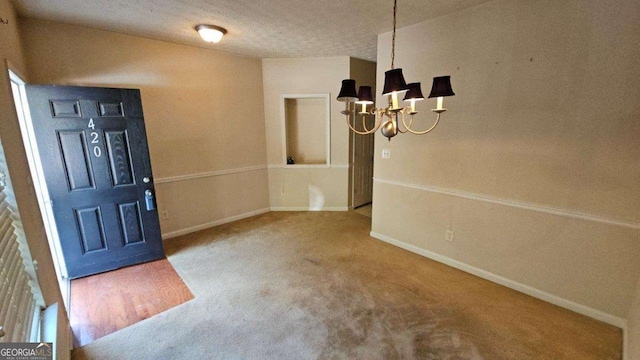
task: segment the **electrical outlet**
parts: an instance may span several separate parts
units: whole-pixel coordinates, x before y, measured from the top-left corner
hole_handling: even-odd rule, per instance
[[[382,158],[385,159],[390,159],[390,149],[382,149]]]
[[[450,242],[453,242],[454,238],[454,231],[452,230],[446,230],[446,232],[445,239]]]
[[[161,217],[164,221],[165,220],[169,218],[169,211],[166,210],[161,212]]]

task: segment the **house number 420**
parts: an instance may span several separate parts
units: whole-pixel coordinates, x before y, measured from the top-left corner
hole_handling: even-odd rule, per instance
[[[92,131],[90,134],[91,140],[91,144],[93,144],[93,152],[96,157],[101,157],[102,153],[101,154],[101,149],[99,146],[99,135],[96,131]],[[91,117],[88,124],[88,128],[95,130],[95,125],[94,121]]]

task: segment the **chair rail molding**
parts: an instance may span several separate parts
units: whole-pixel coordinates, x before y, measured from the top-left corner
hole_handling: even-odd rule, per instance
[[[622,219],[607,217],[544,205],[507,199],[502,199],[486,195],[432,186],[415,184],[385,179],[374,177],[374,182],[384,184],[409,188],[467,199],[490,203],[548,214],[570,218],[626,228],[636,230],[640,230],[640,223]]]
[[[351,166],[348,164],[329,164],[331,165],[323,164],[316,164],[318,165],[310,164],[296,164],[290,165],[284,164],[269,164],[268,167],[270,169],[331,169],[347,169]]]
[[[248,172],[262,170],[267,169],[267,165],[255,165],[257,166],[252,166],[229,169],[213,171],[209,172],[198,173],[183,175],[164,177],[157,178],[154,182],[156,184],[160,184],[181,181],[203,178],[210,177],[226,175]]]

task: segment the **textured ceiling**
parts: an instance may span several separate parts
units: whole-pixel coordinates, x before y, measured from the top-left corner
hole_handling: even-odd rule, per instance
[[[22,16],[80,25],[161,40],[215,49],[232,53],[264,58],[285,57],[304,57],[347,56],[376,61],[377,35],[392,30],[393,0],[106,0],[12,0],[18,12]],[[444,15],[484,3],[491,0],[398,0],[398,28]],[[207,23],[225,27],[229,32],[219,44],[209,44],[202,41],[193,27],[200,23]]]

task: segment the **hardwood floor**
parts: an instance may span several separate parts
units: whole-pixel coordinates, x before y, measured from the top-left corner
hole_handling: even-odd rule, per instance
[[[185,284],[167,259],[155,261],[124,268],[71,281],[71,309],[70,320],[74,338],[74,347],[83,346],[97,339],[160,313],[194,298],[191,292]]]

